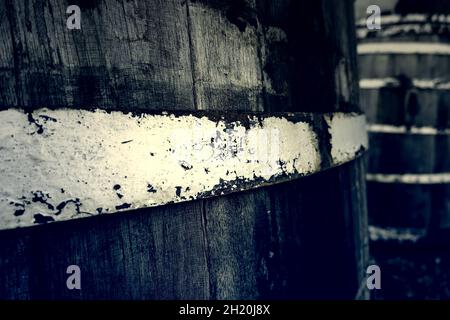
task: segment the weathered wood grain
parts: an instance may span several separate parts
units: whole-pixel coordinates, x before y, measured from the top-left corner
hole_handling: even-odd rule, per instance
[[[251,1],[201,1],[197,0],[188,2],[188,10],[195,89],[197,108],[203,109],[263,111],[261,92],[261,73],[258,52],[257,19]]]
[[[4,0],[2,6],[4,14],[2,21],[7,48],[6,53],[12,50],[8,57],[15,58],[1,71],[8,75],[13,71],[15,82],[4,88],[16,93],[15,100],[2,101],[2,106],[24,106],[28,107],[43,106],[51,107],[66,106],[80,107],[85,106],[108,108],[116,106],[125,106],[131,109],[135,107],[159,109],[183,109],[191,107],[193,103],[191,70],[188,40],[186,10],[181,1],[104,1],[80,2],[82,13],[82,23],[81,30],[67,30],[66,25],[66,2],[56,0],[41,2],[24,1],[19,3],[12,1]],[[12,44],[8,44],[10,37]]]

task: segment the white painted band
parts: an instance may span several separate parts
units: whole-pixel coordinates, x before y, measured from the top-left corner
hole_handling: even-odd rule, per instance
[[[406,42],[378,42],[374,43],[363,43],[358,45],[357,49],[358,55],[377,54],[418,54],[425,55],[423,54],[444,55],[450,55],[450,45],[442,43]]]
[[[371,35],[376,32],[376,38],[384,38],[393,37],[404,34],[428,35],[431,36],[439,36],[441,33],[450,32],[450,24],[441,26],[441,30],[436,30],[435,25],[427,24],[400,24],[396,25],[386,26],[379,30],[370,30],[366,28],[361,28],[357,29],[357,37],[359,40],[363,40],[367,39],[369,35]],[[444,31],[447,29],[448,31]]]
[[[383,15],[379,18],[381,18],[381,26],[384,27],[388,25],[403,23],[435,23],[450,24],[450,15],[440,14],[435,14],[431,16],[423,14],[408,14],[406,15]],[[361,19],[355,24],[359,27],[367,28],[367,19]]]
[[[427,35],[434,36],[445,35],[450,32],[450,15],[432,15],[432,16],[417,14],[410,14],[412,15],[401,16],[397,15],[385,16],[381,16],[381,20],[380,29],[372,30],[368,28],[366,19],[359,20],[357,24],[357,39],[367,39],[368,36],[373,37],[375,34],[377,38],[388,37],[394,37],[402,34],[409,35],[413,34],[418,35]]]
[[[383,183],[390,183],[413,184],[445,184],[450,183],[450,173],[436,173],[432,174],[366,174],[366,181],[371,181]]]
[[[369,235],[371,241],[388,241],[411,242],[416,242],[425,236],[425,231],[421,229],[396,228],[382,228],[375,226],[369,226]]]
[[[405,134],[428,135],[450,135],[450,129],[440,130],[433,127],[412,127],[408,129],[404,126],[397,126],[381,124],[370,124],[366,126],[369,132],[375,133],[398,134]]]
[[[311,174],[325,169],[319,149],[319,141],[311,122],[320,116],[325,130],[329,130],[332,163],[326,165],[330,167],[342,164],[355,158],[361,150],[367,148],[367,138],[365,116],[356,114],[304,115],[312,121],[293,120],[287,116],[245,116],[247,121],[216,119],[190,114],[134,115],[116,111],[111,112],[64,109],[38,109],[29,114],[20,109],[9,109],[0,112],[0,229],[30,226],[39,223],[58,221],[185,201],[252,188],[272,183],[281,177],[290,178]]]
[[[360,79],[359,85],[361,89],[378,89],[386,87],[399,87],[399,81],[394,78],[374,78],[372,79]],[[414,87],[419,89],[442,90],[450,90],[450,81],[441,79],[412,79]]]

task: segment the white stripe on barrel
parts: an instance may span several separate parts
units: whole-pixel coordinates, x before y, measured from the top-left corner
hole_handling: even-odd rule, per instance
[[[436,128],[432,127],[412,127],[408,128],[404,126],[397,126],[381,124],[368,124],[367,127],[368,131],[374,133],[397,134],[405,134],[428,135],[450,135],[450,129],[440,130]]]
[[[388,87],[399,87],[399,81],[394,78],[373,78],[371,79],[360,79],[359,85],[361,89],[378,89]],[[413,83],[413,86],[419,89],[438,90],[450,90],[450,81],[441,79],[412,79]]]
[[[395,240],[393,241],[408,242],[416,242],[425,236],[425,232],[421,229],[403,228],[382,228],[375,226],[369,226],[369,235],[371,241],[390,241]]]
[[[366,19],[362,19],[357,22],[357,35],[358,39],[367,39],[368,37],[373,38],[375,33],[377,38],[382,37],[388,37],[397,36],[403,34],[428,35],[433,35],[446,34],[450,29],[450,15],[442,15],[438,14],[434,15],[413,14],[409,14],[404,16],[398,15],[381,15],[381,29],[375,30],[371,30],[367,28],[367,23]]]
[[[384,183],[390,183],[413,184],[443,184],[450,183],[450,173],[443,173],[421,174],[376,174],[372,173],[366,175],[366,180],[375,182]]]
[[[415,23],[419,23],[450,24],[450,15],[440,14],[429,15],[421,14],[409,14],[405,15],[381,15],[381,23],[382,27],[387,26],[394,24]],[[367,28],[367,19],[361,19],[356,22],[357,27]]]
[[[358,45],[357,49],[358,55],[377,54],[419,54],[423,55],[427,54],[438,55],[450,55],[450,45],[441,43],[409,42],[378,42],[374,43],[363,43]]]
[[[224,187],[230,192],[271,183],[280,176],[293,177],[315,173],[322,170],[318,139],[310,121],[293,121],[281,116],[268,116],[263,118],[247,115],[248,123],[217,119],[212,120],[203,115],[134,115],[116,111],[111,112],[64,109],[53,110],[45,109],[35,110],[30,114],[18,109],[9,109],[0,112],[0,229],[30,226],[38,223],[73,219],[88,216],[191,200],[221,193],[219,186]],[[364,116],[355,114],[338,114],[325,117],[329,127],[331,150],[333,161],[329,166],[339,165],[355,158],[361,149],[367,148],[367,139]],[[323,115],[311,115],[311,119]]]

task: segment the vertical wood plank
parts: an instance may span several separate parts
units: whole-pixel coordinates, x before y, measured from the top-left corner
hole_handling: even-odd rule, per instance
[[[252,1],[244,1],[203,0],[188,2],[194,76],[197,105],[198,109],[205,109],[253,111],[263,110],[261,92],[262,86],[261,79],[260,62],[258,54],[257,19]]]
[[[350,163],[313,176],[270,188],[271,216],[276,261],[274,271],[277,275],[273,284],[273,295],[286,298],[354,298],[363,279],[368,256],[364,170],[362,158]],[[300,2],[287,0],[274,2],[259,0],[257,6],[262,23],[263,41],[266,49],[262,60],[265,83],[265,101],[267,110],[326,112],[339,111],[343,112],[358,111],[358,86],[353,16],[352,1],[320,1]],[[278,70],[271,67],[279,65],[288,65]]]
[[[262,90],[262,78],[260,66],[258,31],[255,13],[255,4],[251,1],[188,1],[195,88],[198,109],[253,111],[263,111]],[[267,203],[264,190],[257,190],[204,200],[204,221],[206,230],[205,239],[207,244],[211,292],[211,297],[215,299],[255,299],[260,297],[261,288],[267,281],[267,272],[268,246]]]
[[[0,97],[2,104],[9,105],[17,105],[17,96],[15,84],[16,70],[14,67],[14,58],[15,60],[14,49],[15,44],[13,41],[11,33],[12,28],[8,17],[10,14],[7,6],[3,3],[0,7],[0,33],[2,36],[2,41],[0,41],[0,89]]]

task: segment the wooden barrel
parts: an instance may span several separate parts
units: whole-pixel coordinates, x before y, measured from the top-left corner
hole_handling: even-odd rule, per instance
[[[444,1],[391,1],[390,10],[382,10],[381,30],[368,30],[365,20],[360,21],[358,28],[361,105],[367,115],[369,124],[370,148],[368,174],[367,178],[369,215],[371,223],[375,226],[417,229],[420,234],[431,234],[439,229],[448,229],[450,213],[450,17],[450,5]]]
[[[287,182],[224,195],[181,199],[183,189],[176,189],[177,203],[140,208],[123,213],[83,210],[100,198],[115,197],[112,207],[119,211],[132,208],[125,200],[134,193],[121,193],[125,185],[132,186],[134,177],[118,174],[106,189],[90,189],[76,176],[68,175],[66,180],[78,186],[75,191],[56,187],[60,172],[46,173],[44,165],[56,165],[73,173],[63,162],[67,153],[78,159],[73,165],[94,159],[97,153],[83,150],[111,127],[120,127],[121,119],[138,123],[136,111],[147,121],[154,112],[177,110],[227,113],[308,112],[310,126],[325,124],[322,113],[359,114],[356,57],[352,1],[205,1],[178,0],[160,1],[72,1],[81,8],[81,29],[67,29],[66,1],[56,0],[19,2],[7,0],[0,7],[0,102],[3,120],[16,131],[10,135],[2,132],[1,139],[39,155],[25,159],[32,162],[21,169],[32,175],[39,170],[41,179],[30,179],[29,183],[49,186],[52,190],[32,190],[22,198],[10,200],[15,182],[28,180],[26,176],[0,175],[2,201],[7,205],[20,207],[8,219],[8,226],[17,226],[23,222],[27,227],[0,231],[0,299],[187,299],[352,298],[364,296],[360,284],[365,284],[367,253],[364,168],[361,158],[350,156],[348,163]],[[316,132],[321,154],[320,169],[332,163],[336,147],[328,141],[333,132]],[[70,264],[80,266],[81,290],[69,290],[66,284]],[[54,133],[64,132],[66,151],[32,143],[49,139],[61,146]],[[60,200],[67,194],[73,194],[82,189],[93,191],[84,198],[71,198],[58,204],[51,202],[56,192]],[[15,171],[22,159],[12,161],[4,156],[2,173]],[[29,220],[23,220],[28,206],[40,205],[48,214],[34,212]],[[87,179],[106,169],[98,167],[88,175],[89,168],[82,166],[76,172]],[[45,224],[66,214],[69,209],[68,221]],[[119,145],[133,147],[132,137],[120,140]],[[117,160],[128,159],[125,152],[109,155]],[[156,195],[153,186],[145,185],[150,200]],[[13,126],[21,119],[27,119],[28,124]],[[100,115],[103,122],[92,121],[93,115]],[[75,220],[71,218],[84,214],[90,217]],[[181,164],[188,173],[190,164]]]

